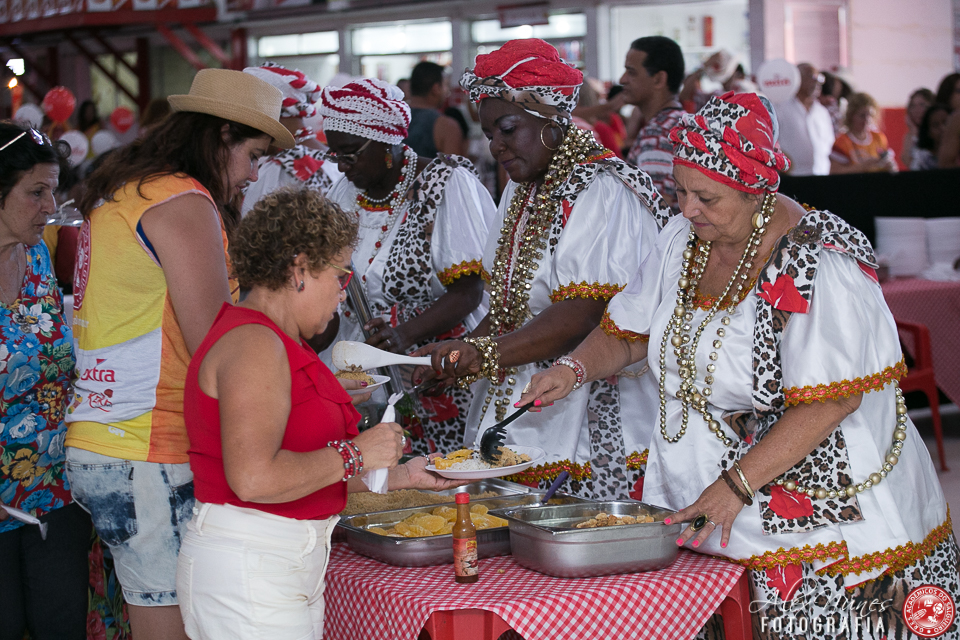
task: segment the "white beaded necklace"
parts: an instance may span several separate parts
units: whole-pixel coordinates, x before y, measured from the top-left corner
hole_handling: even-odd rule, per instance
[[[405,161],[403,169],[403,177],[398,187],[391,192],[388,207],[389,213],[386,221],[381,227],[371,255],[368,261],[368,265],[372,263],[382,247],[383,242],[393,226],[400,212],[400,206],[406,198],[407,193],[412,186],[417,173],[417,154],[409,147],[404,144],[404,151]],[[378,201],[370,199],[366,194],[366,190],[360,191],[361,196],[369,202],[374,204],[385,201],[386,198]],[[366,278],[364,274],[362,281],[366,288]]]

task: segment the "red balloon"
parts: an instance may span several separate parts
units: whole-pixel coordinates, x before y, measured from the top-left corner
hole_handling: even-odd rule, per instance
[[[52,121],[61,123],[66,121],[72,114],[76,106],[76,99],[70,90],[63,86],[59,86],[51,89],[45,96],[41,104],[45,113]]]
[[[111,114],[110,121],[113,126],[118,132],[122,134],[129,130],[134,123],[135,119],[135,115],[128,107],[120,106],[115,109]]]

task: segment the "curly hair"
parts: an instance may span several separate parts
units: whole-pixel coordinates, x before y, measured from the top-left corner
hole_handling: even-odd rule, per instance
[[[868,94],[860,92],[852,94],[849,99],[846,112],[844,116],[844,125],[850,130],[853,117],[858,110],[865,108],[869,108],[875,117],[878,111],[878,105],[874,98]]]
[[[286,187],[264,196],[243,219],[232,237],[229,249],[233,272],[242,289],[251,289],[258,285],[274,291],[280,290],[288,283],[295,256],[301,254],[307,257],[309,271],[316,272],[322,270],[343,249],[354,246],[357,240],[358,224],[335,203],[325,198],[316,191],[297,187]]]

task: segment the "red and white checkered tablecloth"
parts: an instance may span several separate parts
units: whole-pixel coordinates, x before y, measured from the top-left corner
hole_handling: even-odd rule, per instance
[[[693,637],[718,607],[742,574],[743,567],[723,560],[682,550],[676,562],[661,571],[579,579],[562,579],[543,575],[521,567],[509,556],[480,560],[480,581],[470,585],[455,584],[452,565],[418,568],[394,567],[353,553],[345,544],[335,544],[326,575],[326,604],[325,640],[415,640],[432,612],[475,608],[495,612],[527,640],[558,638],[570,639],[622,638],[683,640]]]
[[[960,405],[960,282],[942,282],[917,279],[898,279],[882,283],[884,297],[895,319],[926,325],[930,334],[936,384],[953,403]]]

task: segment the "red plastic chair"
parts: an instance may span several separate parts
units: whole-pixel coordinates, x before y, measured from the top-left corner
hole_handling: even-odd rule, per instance
[[[941,417],[939,410],[939,393],[935,382],[930,337],[927,327],[921,324],[896,320],[898,331],[911,337],[913,343],[914,367],[910,368],[906,376],[899,381],[900,388],[905,393],[916,391],[921,391],[926,394],[930,405],[931,415],[942,471],[949,471],[946,462],[943,441]]]

